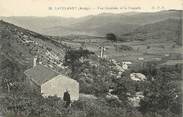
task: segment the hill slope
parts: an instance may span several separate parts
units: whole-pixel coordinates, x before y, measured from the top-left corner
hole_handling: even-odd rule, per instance
[[[162,21],[151,24],[149,24],[139,27],[133,31],[129,33],[123,34],[121,35],[122,39],[127,40],[141,40],[143,41],[151,39],[155,41],[173,41],[179,43],[180,43],[181,37],[181,20],[177,19],[168,19],[163,21]]]
[[[9,72],[5,74],[10,74],[14,73],[14,70],[19,71],[15,76],[20,77],[23,75],[24,70],[28,69],[28,68],[32,67],[33,63],[33,59],[36,55],[38,57],[39,63],[54,69],[58,71],[62,69],[61,65],[64,57],[65,52],[64,51],[66,47],[59,44],[51,39],[47,37],[31,31],[16,26],[3,21],[0,21],[0,67],[0,71],[7,71]],[[0,72],[0,77],[2,76],[3,72]],[[12,69],[12,71],[8,71],[7,69]]]

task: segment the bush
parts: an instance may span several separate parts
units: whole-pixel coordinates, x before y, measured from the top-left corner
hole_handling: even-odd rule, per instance
[[[80,109],[80,111],[81,111],[85,114],[82,114],[86,116],[84,117],[125,117],[126,111],[124,108],[111,107],[107,105],[108,104],[104,101],[106,100],[97,99],[99,100],[94,100],[90,101],[92,100],[82,101],[83,100],[78,101],[73,104],[73,109],[75,110]]]
[[[145,98],[140,102],[140,111],[143,113],[147,113],[151,112],[153,113],[157,113],[161,115],[164,115],[166,112],[171,113],[176,115],[180,115],[181,113],[181,97],[182,99],[181,92],[181,88],[179,84],[178,83],[180,78],[177,77],[180,77],[178,70],[176,72],[172,70],[170,72],[169,69],[161,68],[152,76],[148,76],[154,79],[149,81],[145,88],[144,93]],[[147,79],[153,79],[151,78],[149,78]]]
[[[117,38],[115,34],[113,33],[107,33],[106,35],[106,39],[114,42],[115,41],[117,41]]]
[[[38,117],[53,117],[59,116],[63,114],[63,103],[60,99],[56,97],[52,97],[44,98],[41,96],[36,94],[26,95],[28,96],[18,94],[16,95],[9,95],[4,98],[1,103],[1,107],[3,107],[3,110],[1,110],[5,113],[14,113],[14,115],[21,115],[25,117],[29,116],[33,117],[37,116]]]

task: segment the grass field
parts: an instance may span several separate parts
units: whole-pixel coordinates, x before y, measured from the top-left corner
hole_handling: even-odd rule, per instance
[[[165,41],[165,40],[160,42],[155,40],[139,41],[121,42],[115,42],[113,43],[102,38],[92,38],[94,39],[88,38],[90,39],[79,39],[65,40],[61,42],[72,48],[76,48],[83,47],[88,49],[89,50],[94,52],[98,55],[100,55],[100,51],[99,47],[102,46],[103,46],[107,49],[106,50],[104,53],[105,57],[112,59],[115,59],[120,62],[125,61],[139,62],[139,59],[144,59],[140,61],[160,61],[166,58],[168,61],[168,59],[172,59],[172,53],[174,57],[174,55],[177,55],[181,53],[181,48],[177,46],[175,42]],[[133,49],[131,50],[124,50],[123,48],[124,46],[130,47]]]

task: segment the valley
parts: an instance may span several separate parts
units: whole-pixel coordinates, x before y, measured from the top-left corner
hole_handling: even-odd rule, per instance
[[[181,117],[182,85],[182,59],[183,55],[182,50],[182,27],[179,25],[182,23],[181,10],[170,10],[151,13],[132,13],[116,14],[106,13],[77,18],[50,17],[0,17],[0,97],[0,110],[5,116],[10,117],[18,116],[27,117],[109,117],[113,116],[126,117]],[[77,96],[76,100],[72,100],[69,108],[66,108],[64,100],[59,96],[61,92],[60,89],[65,90],[69,92],[68,88],[73,85],[77,88],[69,88],[74,89]],[[44,96],[42,90],[43,86],[47,86],[44,90],[48,96]],[[38,84],[35,79],[39,81]]]

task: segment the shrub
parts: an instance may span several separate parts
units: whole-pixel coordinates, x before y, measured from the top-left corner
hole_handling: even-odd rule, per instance
[[[117,37],[116,36],[114,33],[107,33],[106,35],[106,39],[112,41],[117,41]]]
[[[177,77],[181,77],[180,76],[175,74],[175,71],[170,71],[163,68],[162,68],[158,70],[157,73],[149,77],[154,77],[153,80],[149,81],[148,85],[146,85],[144,93],[145,98],[140,102],[140,110],[142,113],[146,113],[151,112],[155,113],[155,112],[161,115],[163,115],[167,112],[179,115],[181,112],[181,104],[180,106],[181,100],[181,89],[177,82],[178,82]],[[152,78],[147,78],[150,79]],[[178,74],[180,74],[179,72]]]

